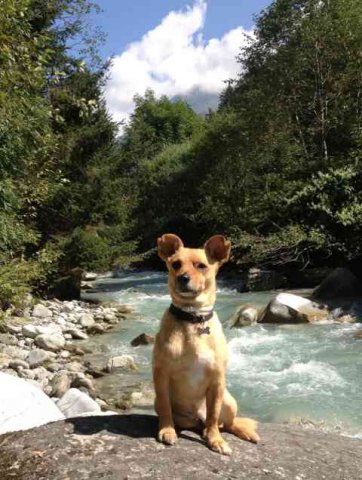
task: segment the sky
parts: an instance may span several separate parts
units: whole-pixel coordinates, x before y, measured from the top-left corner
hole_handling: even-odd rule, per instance
[[[251,35],[253,26],[253,16],[269,4],[271,0],[97,0],[103,11],[91,19],[94,24],[100,26],[107,36],[106,42],[100,49],[101,56],[105,59],[112,55],[113,59],[105,89],[105,96],[108,108],[115,120],[120,121],[128,119],[134,108],[133,98],[135,94],[143,95],[147,88],[152,88],[158,96],[165,94],[172,98],[177,97],[185,98],[198,112],[207,112],[209,107],[216,108],[219,94],[225,84],[225,80],[236,77],[240,70],[235,58],[246,39],[244,34]]]

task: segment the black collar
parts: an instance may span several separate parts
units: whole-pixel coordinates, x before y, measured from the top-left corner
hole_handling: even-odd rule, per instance
[[[172,304],[171,304],[168,311],[178,319],[194,324],[201,324],[206,322],[211,319],[214,313],[213,309],[208,313],[204,315],[198,315],[194,313],[190,312],[187,312],[179,308]]]

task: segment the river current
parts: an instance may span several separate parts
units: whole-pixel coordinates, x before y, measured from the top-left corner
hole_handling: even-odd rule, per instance
[[[354,339],[354,333],[361,328],[361,324],[344,324],[260,325],[245,327],[241,329],[230,329],[228,321],[239,305],[247,303],[260,307],[266,305],[277,292],[238,293],[234,286],[220,281],[217,298],[216,309],[223,324],[229,347],[229,360],[227,376],[228,388],[237,400],[240,414],[251,416],[263,422],[276,422],[301,423],[308,426],[362,438],[362,340]],[[126,353],[132,355],[140,369],[135,375],[141,380],[151,380],[151,346],[132,348],[129,341],[142,332],[153,334],[157,332],[160,319],[164,311],[170,305],[165,272],[145,272],[123,274],[116,278],[102,278],[98,281],[95,293],[85,295],[85,299],[91,297],[101,300],[133,305],[137,314],[135,318],[123,322],[120,330],[115,333],[99,337],[98,343],[107,342],[107,356]]]

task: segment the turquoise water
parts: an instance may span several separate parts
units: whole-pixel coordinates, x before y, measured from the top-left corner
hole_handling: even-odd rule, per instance
[[[240,304],[247,303],[260,307],[266,305],[276,292],[239,293],[229,284],[219,282],[216,309],[224,326],[229,348],[229,362],[227,380],[228,387],[237,400],[240,412],[268,422],[294,422],[355,436],[362,437],[362,340],[353,339],[354,333],[361,328],[361,324],[279,325],[260,325],[234,329],[229,329],[228,320]],[[87,295],[106,301],[113,301],[135,305],[137,316],[123,323],[119,332],[101,337],[97,341],[107,343],[108,355],[125,353],[133,355],[140,369],[137,375],[139,379],[147,380],[151,378],[150,362],[151,356],[151,346],[132,348],[129,343],[135,336],[143,332],[156,334],[162,313],[168,306],[170,302],[166,284],[166,274],[158,272],[142,272],[123,275],[119,278],[104,278],[97,282],[98,293]]]

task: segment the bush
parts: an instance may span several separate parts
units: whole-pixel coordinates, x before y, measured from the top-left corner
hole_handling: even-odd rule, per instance
[[[71,236],[65,242],[63,248],[64,255],[62,264],[69,269],[76,267],[79,267],[86,270],[104,271],[108,269],[111,262],[111,253],[108,242],[94,231],[78,228],[73,231]]]

